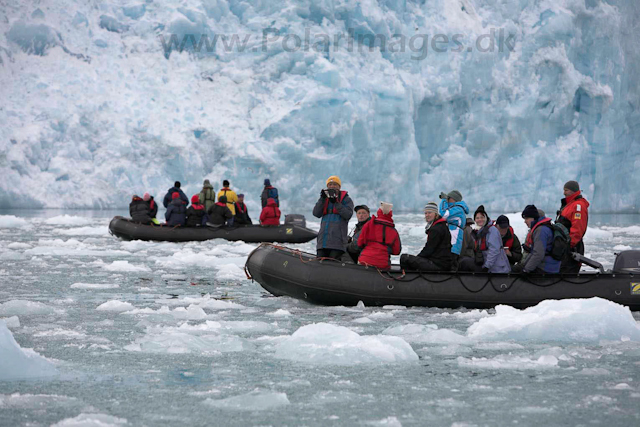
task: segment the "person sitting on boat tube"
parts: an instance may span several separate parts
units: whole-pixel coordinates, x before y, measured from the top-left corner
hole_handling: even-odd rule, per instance
[[[377,212],[377,217],[374,215],[364,226],[358,238],[358,246],[363,249],[358,259],[358,264],[363,265],[376,267],[380,269],[386,270],[390,269],[390,255],[399,255],[401,251],[401,243],[399,235],[394,226],[392,215],[392,209],[393,205],[389,203],[381,202],[381,206]]]
[[[278,226],[281,213],[274,198],[270,198],[267,200],[267,204],[262,210],[260,216],[260,222],[262,226]]]
[[[451,250],[454,255],[453,260],[454,264],[453,268],[457,268],[458,260],[460,256],[462,248],[464,236],[464,230],[466,223],[466,216],[469,212],[469,208],[463,200],[461,192],[454,190],[446,194],[443,191],[439,196],[442,200],[439,207],[439,215],[446,220],[451,236]]]
[[[346,191],[341,191],[341,181],[339,177],[335,176],[330,176],[326,182],[327,188],[322,190],[319,198],[313,209],[313,215],[318,218],[321,218],[321,224],[317,239],[317,256],[331,258],[340,259],[345,252],[348,239],[348,222],[353,214],[354,203],[349,196]]]
[[[200,226],[205,225],[208,219],[206,214],[205,207],[201,202],[199,194],[194,194],[191,199],[191,206],[187,209],[186,214],[187,215],[186,224],[187,227],[196,227]]]
[[[147,192],[145,192],[143,196],[143,200],[149,205],[149,209],[151,220],[152,223],[158,225],[160,224],[159,220],[156,218],[158,210],[158,205],[155,201],[153,196],[152,196]]]
[[[370,219],[370,211],[367,205],[359,205],[354,208],[358,221],[353,231],[352,230],[352,235],[348,236],[348,240],[347,251],[354,263],[358,263],[358,258],[362,250],[358,245],[358,239],[361,232],[364,226]]]
[[[523,246],[525,253],[524,259],[513,267],[512,271],[516,273],[559,273],[560,269],[561,261],[555,260],[550,254],[553,246],[554,234],[551,225],[551,219],[540,215],[537,208],[533,205],[527,205],[522,213],[523,220],[530,229]]]
[[[244,194],[240,193],[242,194],[238,194],[238,201],[234,204],[235,210],[235,215],[234,224],[241,225],[251,225],[252,221],[248,213],[248,209],[244,201]]]
[[[183,202],[179,193],[178,192],[174,192],[171,197],[172,197],[172,201],[168,206],[165,215],[166,225],[171,226],[184,226],[186,221],[186,206]]]
[[[512,266],[522,260],[522,249],[520,241],[510,225],[508,217],[501,215],[496,219],[496,225],[502,238],[502,243],[509,262]]]
[[[403,254],[400,259],[400,264],[402,268],[407,270],[428,271],[451,271],[453,266],[453,256],[451,248],[451,235],[446,220],[439,213],[438,205],[434,202],[428,202],[424,209],[425,219],[427,223],[425,229],[427,236],[427,242],[421,252],[416,256]]]
[[[491,221],[483,205],[480,205],[474,213],[475,229],[471,232],[474,239],[474,258],[463,258],[460,260],[459,271],[465,271],[499,273],[509,273],[511,269],[508,258],[505,252],[500,233],[493,221]]]
[[[218,197],[218,202],[213,205],[207,212],[209,219],[207,223],[208,226],[219,227],[224,226],[233,215],[228,207],[227,202],[226,196],[222,195]]]
[[[152,221],[150,213],[150,209],[148,203],[141,198],[137,195],[133,195],[129,208],[131,217],[133,222],[138,223],[145,225],[149,225]]]

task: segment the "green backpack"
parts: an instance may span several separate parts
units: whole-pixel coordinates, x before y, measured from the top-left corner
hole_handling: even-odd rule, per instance
[[[569,250],[570,246],[570,235],[569,231],[566,226],[560,223],[547,223],[546,225],[552,230],[553,234],[553,242],[551,250],[546,254],[551,256],[554,260],[561,261]]]

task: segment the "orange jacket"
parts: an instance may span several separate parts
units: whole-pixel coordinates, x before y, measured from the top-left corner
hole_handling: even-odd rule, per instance
[[[562,200],[562,205],[560,215],[568,219],[571,223],[570,235],[571,241],[570,243],[571,247],[575,247],[582,239],[587,230],[588,220],[588,212],[589,202],[583,198],[580,191]]]

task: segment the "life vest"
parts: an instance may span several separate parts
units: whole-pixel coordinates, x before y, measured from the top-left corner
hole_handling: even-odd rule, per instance
[[[488,226],[483,228],[483,232],[480,236],[479,234],[480,240],[480,241],[475,240],[475,250],[478,251],[486,251],[488,248],[486,242],[486,237],[491,227],[495,227],[495,223],[493,221],[492,224]]]
[[[389,228],[393,228],[395,231],[395,226],[387,221],[376,218],[374,220],[374,224],[378,224],[383,226],[382,233],[382,241],[376,241],[374,242],[379,243],[386,246],[390,249],[392,248],[394,243],[396,239],[389,243],[386,242],[386,229]]]
[[[240,213],[244,214],[247,211],[246,206],[243,202],[241,205],[238,201],[236,204],[236,205]],[[243,208],[244,206],[244,210]]]
[[[545,225],[551,227],[552,227],[551,220],[551,218],[544,218],[544,219],[536,223],[532,229],[529,232],[526,238],[525,245],[524,243],[524,248],[527,252],[531,252],[531,250],[533,243],[533,234],[535,229],[539,226],[547,224]],[[545,251],[546,253],[546,248]]]
[[[503,245],[504,247],[508,247],[510,250],[513,246],[514,242],[514,232],[512,228],[513,227],[508,227],[508,232],[507,236],[511,236],[505,241],[503,239]]]
[[[336,203],[333,203],[332,211],[328,212],[329,199],[327,197],[324,202],[323,211],[322,216],[326,215],[329,213],[337,214],[339,213],[336,207]],[[345,191],[340,191],[340,195],[339,200],[340,204],[343,201],[347,194],[347,192]]]
[[[204,212],[204,205],[200,204],[192,204],[192,208],[195,210],[203,210]]]

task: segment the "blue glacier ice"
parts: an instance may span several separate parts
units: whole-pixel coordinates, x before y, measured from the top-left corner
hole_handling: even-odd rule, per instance
[[[0,13],[0,140],[0,207],[34,207],[101,208],[126,206],[132,194],[149,190],[160,198],[176,179],[182,181],[188,195],[197,192],[204,178],[211,179],[217,190],[225,177],[255,205],[265,176],[279,187],[285,210],[309,210],[327,176],[337,174],[357,203],[393,202],[397,209],[414,210],[444,191],[458,188],[472,207],[483,202],[490,211],[517,211],[530,202],[554,212],[565,180],[578,179],[595,212],[638,212],[640,208],[640,52],[638,48],[640,5],[636,0],[365,0],[287,0],[273,3],[259,0],[147,1],[88,2],[65,0],[52,4],[30,1],[7,5]]]

